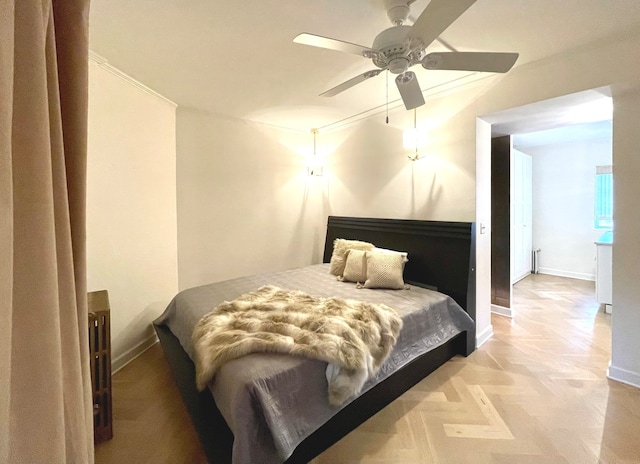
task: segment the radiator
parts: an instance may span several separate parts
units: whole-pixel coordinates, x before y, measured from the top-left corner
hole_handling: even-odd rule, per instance
[[[88,321],[91,377],[93,400],[94,434],[94,442],[97,444],[113,438],[112,425],[112,404],[110,322],[109,306],[107,290],[88,293],[88,300],[89,314]]]
[[[531,273],[534,274],[538,274],[539,272],[539,254],[541,251],[541,249],[533,249],[532,252],[531,269]]]

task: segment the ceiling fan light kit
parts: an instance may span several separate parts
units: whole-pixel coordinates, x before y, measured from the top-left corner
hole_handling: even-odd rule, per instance
[[[320,95],[331,97],[385,71],[397,74],[396,83],[404,104],[408,111],[424,104],[422,91],[415,74],[408,69],[420,63],[426,70],[451,70],[504,73],[511,69],[518,57],[518,53],[466,52],[458,52],[426,53],[427,47],[470,7],[478,0],[431,0],[412,26],[404,25],[410,13],[410,5],[416,0],[385,0],[387,14],[393,26],[379,33],[375,38],[371,48],[338,40],[307,33],[301,34],[294,38],[294,42],[358,55],[371,60],[377,68],[350,79]]]

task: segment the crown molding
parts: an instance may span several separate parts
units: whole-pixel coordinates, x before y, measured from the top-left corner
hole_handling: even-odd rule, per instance
[[[169,104],[175,108],[178,104],[160,94],[132,77],[111,65],[106,58],[90,50],[89,51],[89,61],[92,62],[101,68],[132,85],[141,90]]]

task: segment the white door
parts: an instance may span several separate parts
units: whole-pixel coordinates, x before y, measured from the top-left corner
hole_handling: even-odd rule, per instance
[[[511,156],[511,276],[512,284],[527,276],[531,272],[532,260],[532,160],[530,155],[512,149]]]

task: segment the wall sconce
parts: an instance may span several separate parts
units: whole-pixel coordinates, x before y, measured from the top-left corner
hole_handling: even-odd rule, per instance
[[[312,129],[311,131],[313,135],[313,155],[310,157],[308,165],[308,176],[323,176],[323,168],[321,160],[319,155],[317,155],[316,148],[316,140],[318,129]]]
[[[419,152],[419,148],[426,146],[426,134],[422,133],[417,130],[417,113],[415,108],[414,111],[414,124],[413,129],[408,129],[403,132],[403,147],[406,149],[412,149],[414,150],[406,155],[412,161],[417,161],[420,157]]]

